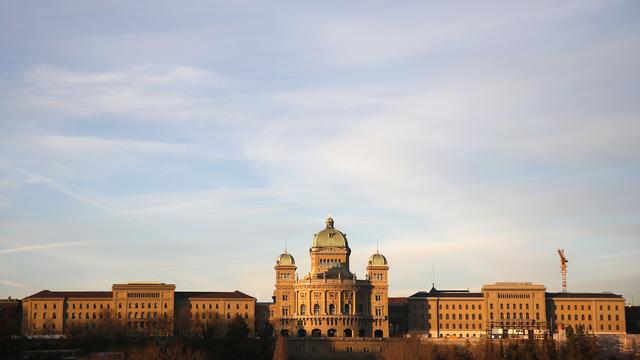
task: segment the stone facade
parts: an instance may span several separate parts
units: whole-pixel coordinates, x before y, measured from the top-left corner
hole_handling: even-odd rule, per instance
[[[302,337],[308,336],[345,337],[389,337],[388,308],[388,264],[386,258],[378,253],[372,255],[369,260],[366,279],[360,280],[350,271],[349,258],[351,252],[345,234],[334,228],[333,218],[327,218],[325,228],[315,235],[309,252],[311,260],[311,271],[302,278],[298,277],[294,257],[286,252],[277,258],[275,269],[276,280],[273,301],[269,309],[270,322],[277,333]]]
[[[253,336],[255,313],[255,298],[239,292],[176,292],[174,284],[154,283],[128,283],[126,284],[114,284],[111,291],[53,291],[45,290],[26,298],[22,302],[22,333],[29,336],[38,335],[81,335],[89,333],[106,335],[120,333],[136,336],[166,336],[175,334],[198,335],[209,329],[222,333],[227,325],[238,318],[246,322]]]
[[[539,338],[550,332],[563,332],[568,327],[576,328],[581,325],[588,332],[601,335],[606,334],[625,334],[624,300],[622,296],[609,293],[548,293],[543,285],[536,285],[529,283],[497,283],[490,285],[484,285],[480,293],[473,293],[466,290],[438,290],[434,287],[428,292],[419,292],[408,298],[408,324],[409,332],[425,335],[429,337],[455,337],[476,338],[480,337],[505,338]]]

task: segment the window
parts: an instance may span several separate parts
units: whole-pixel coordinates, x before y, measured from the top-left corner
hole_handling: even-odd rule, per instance
[[[319,315],[320,313],[320,308],[319,304],[315,304],[313,308],[313,311],[314,315]]]
[[[306,305],[302,304],[300,307],[300,315],[305,315],[306,313]]]

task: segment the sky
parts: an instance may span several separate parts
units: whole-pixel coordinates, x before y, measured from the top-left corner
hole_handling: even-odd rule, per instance
[[[483,284],[505,281],[543,283],[550,292],[562,289],[557,248],[567,251],[569,291],[615,292],[640,302],[640,5],[639,1],[349,1],[224,1],[62,1],[50,2],[2,0],[0,8],[0,297],[24,297],[42,290],[109,290],[113,282],[154,281],[176,284],[177,290],[242,291],[266,302],[273,295],[275,257],[285,249],[295,257],[300,277],[310,271],[309,246],[330,213],[350,241],[352,271],[364,279],[368,257],[379,247],[390,263],[390,296],[406,296],[431,287],[479,291]]]

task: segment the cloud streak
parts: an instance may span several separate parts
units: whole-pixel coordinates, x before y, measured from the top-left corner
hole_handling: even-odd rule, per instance
[[[24,246],[20,246],[11,248],[0,249],[0,255],[4,255],[9,254],[25,252],[35,252],[45,250],[62,248],[71,247],[77,247],[94,245],[99,242],[89,242],[85,241],[81,242],[79,241],[77,242],[65,242],[42,244]]]

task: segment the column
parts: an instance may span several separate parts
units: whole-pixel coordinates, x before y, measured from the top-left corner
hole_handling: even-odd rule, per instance
[[[356,290],[354,287],[353,293],[353,297],[352,314],[355,315],[357,314],[356,297]]]

